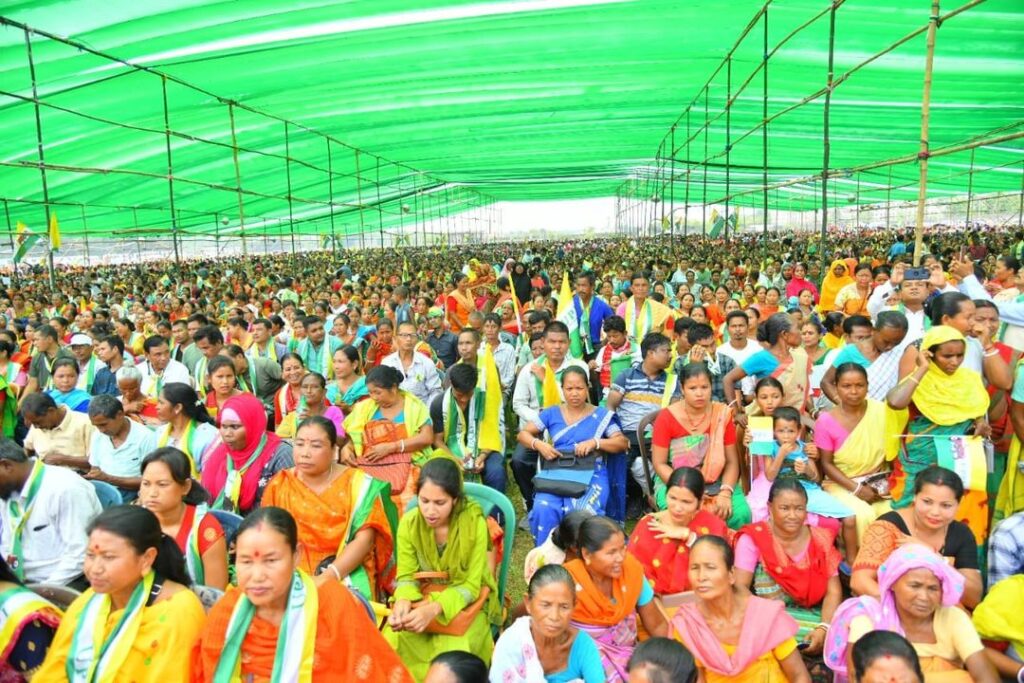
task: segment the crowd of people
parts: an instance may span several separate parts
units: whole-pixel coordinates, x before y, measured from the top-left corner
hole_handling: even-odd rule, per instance
[[[967,230],[938,226],[928,232],[916,267],[913,240],[892,230],[835,231],[824,244],[805,236],[768,233],[717,240],[675,236],[470,245],[456,248],[348,251],[58,270],[54,291],[43,271],[22,268],[0,300],[0,681],[470,681],[552,683],[615,681],[1024,681],[1024,633],[1013,617],[1024,607],[1024,385],[1019,360],[1024,351],[1024,233],[980,225]],[[532,539],[524,564],[511,562],[512,538]],[[526,595],[510,594],[508,573],[523,575]]]

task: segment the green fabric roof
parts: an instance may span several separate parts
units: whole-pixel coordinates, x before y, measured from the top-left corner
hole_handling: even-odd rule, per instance
[[[204,93],[168,80],[169,123],[173,132],[174,201],[183,231],[212,233],[221,215],[237,224],[238,210],[228,108],[218,97],[273,115],[276,119],[234,107],[247,229],[263,230],[260,218],[288,220],[287,173],[291,175],[294,218],[300,231],[328,231],[332,205],[339,234],[409,224],[419,216],[449,214],[496,200],[534,200],[612,196],[630,179],[671,168],[655,159],[675,123],[677,173],[705,159],[703,133],[686,148],[686,104],[699,102],[689,118],[692,133],[704,122],[702,87],[763,3],[758,0],[447,0],[303,0],[287,3],[256,0],[30,0],[3,4],[3,16],[195,85]],[[49,190],[67,237],[84,229],[78,204],[85,204],[89,235],[110,236],[137,229],[167,232],[169,203],[161,78],[45,38],[32,36]],[[938,30],[931,122],[932,149],[1024,128],[1024,8],[1019,0],[989,0],[950,19]],[[842,169],[917,152],[925,45],[924,32],[854,74],[834,91],[831,107],[832,169]],[[38,159],[24,32],[0,25],[0,197],[7,199],[11,218],[40,228],[43,208]],[[768,8],[769,48],[816,15],[823,15],[788,40],[769,60],[769,115],[821,89],[826,77],[829,1],[777,0]],[[846,0],[836,13],[835,70],[837,77],[927,23],[930,5],[926,0]],[[969,175],[970,151],[931,160],[930,196],[993,192],[1021,190],[1024,141],[1017,139],[975,151],[975,173]],[[769,146],[769,184],[821,172],[823,97],[772,121]],[[761,131],[734,141],[761,121],[762,87],[759,73],[736,99],[732,112],[731,193],[761,187]],[[838,181],[865,203],[916,198],[917,165],[893,166],[891,194],[887,167]],[[722,68],[709,87],[709,155],[722,153],[726,142],[726,72]],[[758,23],[734,52],[733,93],[760,64],[764,31]],[[769,194],[783,208],[814,208],[811,185]],[[725,195],[724,153],[709,166],[707,199],[716,201]],[[691,205],[702,198],[703,173],[697,166],[691,174]],[[673,190],[660,190],[681,205],[686,182],[681,174]],[[759,207],[760,191],[733,201]],[[142,172],[73,172],[65,167]],[[357,181],[355,153],[345,144],[362,150]],[[304,127],[332,136],[330,160],[326,139]]]

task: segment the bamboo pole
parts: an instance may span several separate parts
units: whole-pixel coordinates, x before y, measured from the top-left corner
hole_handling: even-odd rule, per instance
[[[241,240],[242,250],[243,257],[248,254],[247,243],[245,233],[244,208],[244,204],[241,181],[239,158],[234,113],[234,104],[229,102],[228,109],[231,132],[231,142],[236,185],[239,216],[239,232]]]
[[[926,55],[921,114],[921,136],[920,149],[918,154],[920,171],[919,176],[919,185],[915,229],[915,246],[913,260],[914,267],[919,266],[923,255],[923,233],[927,190],[929,143],[930,106],[934,54],[940,9],[940,0],[932,0],[931,16],[928,27],[926,45]]]
[[[834,74],[835,15],[838,4],[834,3],[830,11],[828,47],[828,65],[826,91],[823,112],[823,149],[821,201],[822,212],[820,230],[819,257],[821,264],[821,272],[824,277],[828,261],[825,248],[826,244],[828,220],[828,186],[830,151],[830,108]]]

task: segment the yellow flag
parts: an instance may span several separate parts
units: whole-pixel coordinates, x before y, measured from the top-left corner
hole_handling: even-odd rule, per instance
[[[555,318],[557,320],[561,320],[566,310],[572,307],[573,293],[569,280],[569,274],[567,269],[563,274],[563,278],[559,295],[557,311]]]
[[[491,347],[485,343],[485,352],[481,360],[480,371],[478,385],[484,392],[483,416],[480,425],[480,429],[478,437],[478,446],[480,451],[491,451],[504,452],[504,441],[500,421],[503,408],[502,403],[502,392],[500,377]]]
[[[49,234],[50,249],[53,251],[59,250],[61,246],[61,239],[58,221],[56,213],[51,211],[50,215]]]

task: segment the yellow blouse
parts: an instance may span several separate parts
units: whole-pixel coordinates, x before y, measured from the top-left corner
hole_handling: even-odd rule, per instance
[[[725,681],[744,683],[788,683],[788,679],[781,668],[780,662],[796,650],[797,642],[795,638],[790,638],[769,652],[763,654],[742,672],[735,676],[728,676],[720,674],[702,667],[706,682],[710,683],[727,682]],[[738,646],[723,643],[722,646],[728,655],[733,655]]]
[[[201,603],[194,593],[186,589],[167,599],[145,608],[137,636],[127,657],[111,683],[140,683],[144,681],[158,681],[162,683],[189,683],[191,679],[191,654],[204,625],[206,616]],[[75,600],[66,612],[42,666],[35,676],[36,681],[66,681],[65,665],[79,619],[88,597],[84,595]],[[115,627],[123,614],[123,609],[110,612],[104,632],[105,636]]]

